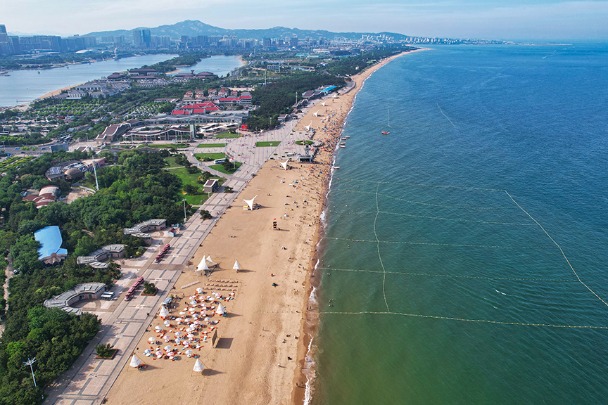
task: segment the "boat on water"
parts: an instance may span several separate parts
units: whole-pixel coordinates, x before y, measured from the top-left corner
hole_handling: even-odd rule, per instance
[[[346,144],[340,144],[339,147],[342,148],[346,148]]]
[[[332,169],[336,169],[334,170],[340,169],[340,166],[332,166]]]
[[[390,133],[390,131],[387,131],[385,130],[380,132],[382,133],[380,134],[385,135],[389,135]]]
[[[350,136],[344,136],[340,138],[343,142],[344,141],[350,139]]]

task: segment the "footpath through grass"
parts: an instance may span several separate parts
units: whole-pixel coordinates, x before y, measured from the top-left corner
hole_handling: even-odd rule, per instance
[[[193,205],[201,205],[207,200],[208,196],[207,194],[203,192],[203,185],[199,179],[202,175],[201,171],[197,169],[195,173],[190,173],[187,168],[177,163],[175,157],[172,156],[165,159],[169,167],[170,173],[180,178],[182,184],[181,197],[185,199],[188,204]],[[221,185],[225,179],[214,176],[210,178],[217,179]]]

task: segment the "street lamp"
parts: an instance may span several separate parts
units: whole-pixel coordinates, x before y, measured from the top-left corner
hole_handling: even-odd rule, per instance
[[[28,365],[30,366],[33,382],[35,387],[37,387],[37,385],[35,377],[33,370],[33,364],[34,364],[36,360],[35,357],[33,358],[28,358],[28,359],[25,363],[24,361],[24,365]]]
[[[181,201],[183,202],[184,216],[184,226],[185,224],[187,219],[186,212],[186,200],[184,199]]]

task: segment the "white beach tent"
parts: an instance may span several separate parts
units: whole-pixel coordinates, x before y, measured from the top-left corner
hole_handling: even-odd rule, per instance
[[[221,304],[219,304],[215,312],[216,312],[216,314],[223,316],[226,312],[225,307]]]
[[[206,257],[206,261],[210,263],[213,263],[213,261],[211,257],[210,256],[210,255]]]
[[[288,158],[285,162],[280,162],[281,167],[285,170],[288,170],[289,168],[288,164],[289,160]]]
[[[130,367],[137,368],[141,366],[143,362],[142,361],[141,359],[140,359],[134,354],[131,359],[130,363]]]
[[[208,271],[209,269],[208,265],[207,264],[206,258],[204,255],[201,261],[197,267],[197,271]]]
[[[164,306],[163,305],[160,311],[159,316],[164,319],[168,317],[169,316],[169,312],[167,308]]]
[[[206,368],[204,364],[199,360],[201,359],[197,359],[194,365],[193,370],[195,372],[201,373],[202,374],[205,368]]]
[[[243,200],[246,204],[249,210],[253,210],[254,208],[254,202],[257,195],[252,198],[253,199],[247,200],[245,199]]]
[[[234,269],[237,273],[240,269],[240,265],[238,261],[239,260],[235,260],[235,262],[233,266],[233,271]]]

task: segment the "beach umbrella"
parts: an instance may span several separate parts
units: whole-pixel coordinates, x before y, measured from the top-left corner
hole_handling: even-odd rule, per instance
[[[165,317],[166,319],[169,315],[169,312],[167,308],[163,306],[160,311],[159,316],[164,319]]]
[[[186,351],[186,355],[188,358],[192,357],[193,351],[189,349],[189,350]]]
[[[155,326],[155,328],[156,332],[160,332],[162,329],[160,325],[159,325]]]
[[[203,288],[200,288],[200,287],[196,289],[197,294],[202,294],[203,292]]]
[[[238,261],[239,260],[235,260],[235,262],[233,266],[233,268],[237,273],[240,269],[240,265]]]
[[[201,363],[200,359],[197,359],[194,365],[193,370],[195,372],[201,373],[202,374],[205,368],[206,368],[202,362]]]
[[[219,315],[225,315],[226,311],[223,305],[221,304],[219,304],[215,312]]]
[[[130,367],[137,368],[142,364],[142,360],[140,359],[134,354],[131,359],[130,363]]]
[[[149,343],[153,343],[157,340],[153,337],[149,337],[148,340]]]
[[[164,324],[166,327],[170,327],[170,321],[166,320],[165,322],[164,320]]]
[[[168,345],[164,347],[165,351],[171,351],[172,349],[172,347]]]

